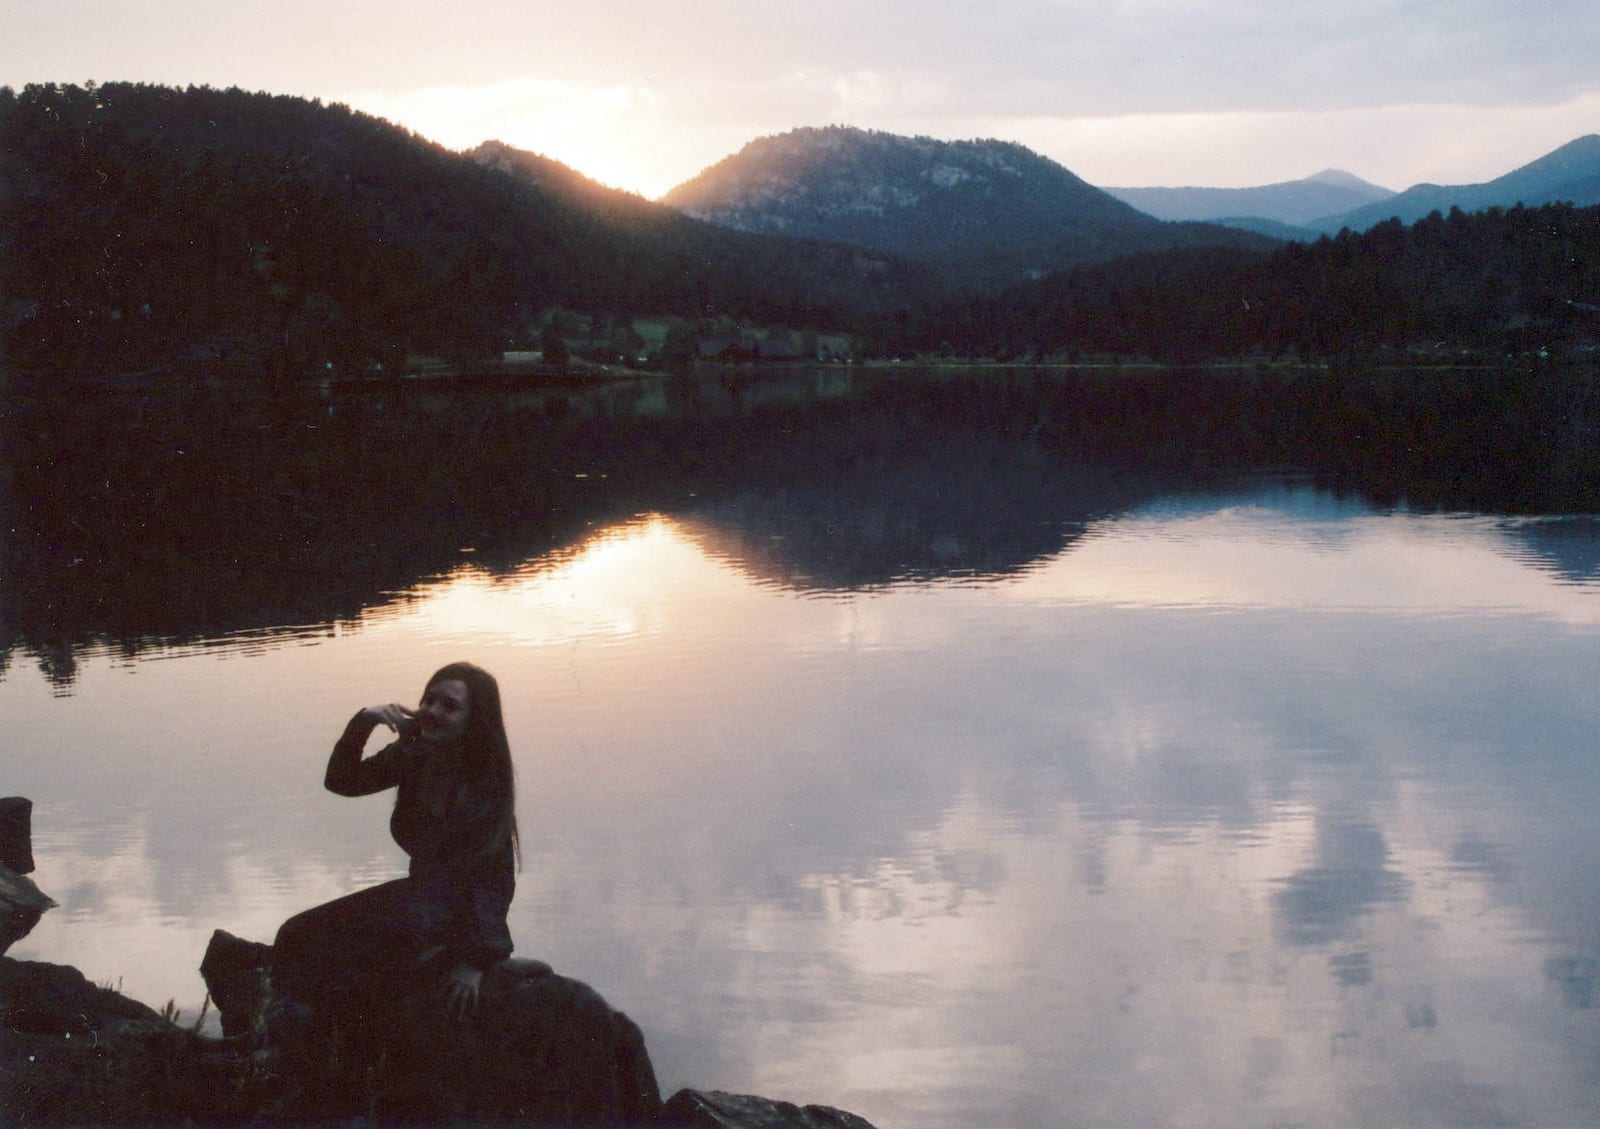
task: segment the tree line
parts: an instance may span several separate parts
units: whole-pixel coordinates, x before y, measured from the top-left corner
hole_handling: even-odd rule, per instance
[[[852,333],[874,354],[1056,359],[1143,357],[1179,365],[1217,358],[1487,360],[1593,344],[1600,304],[1600,209],[1555,205],[1439,215],[1274,249],[1196,245],[1130,255],[1049,275],[995,295],[955,296],[937,267],[849,246],[727,231],[641,200],[623,208],[473,160],[344,106],[243,91],[123,84],[0,88],[0,311],[6,369],[55,377],[224,363],[285,380],[330,368],[398,369],[409,351],[465,360],[538,345],[553,307],[612,317],[718,318]]]
[[[1549,205],[1430,215],[1407,227],[1394,218],[1359,234],[1347,230],[1311,243],[1291,243],[1267,255],[1224,248],[1191,248],[1125,258],[1052,276],[997,295],[943,306],[903,322],[891,347],[995,356],[1142,357],[1172,363],[1251,357],[1317,360],[1339,357],[1439,360],[1486,359],[1593,344],[1600,322],[1600,208]]]
[[[13,370],[54,372],[125,371],[170,362],[198,344],[228,338],[268,371],[379,363],[407,349],[469,358],[537,340],[537,311],[554,305],[603,313],[718,314],[793,324],[835,325],[927,296],[923,273],[893,264],[865,264],[848,248],[727,232],[651,204],[636,215],[613,216],[338,105],[236,90],[117,83],[0,88],[0,176],[9,189],[1,203],[6,361]]]

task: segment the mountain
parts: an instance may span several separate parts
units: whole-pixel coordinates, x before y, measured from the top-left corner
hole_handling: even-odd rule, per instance
[[[1247,218],[1258,218],[1301,227],[1324,216],[1350,210],[1394,196],[1395,192],[1369,183],[1341,170],[1329,169],[1307,178],[1261,186],[1241,188],[1178,187],[1107,187],[1104,191],[1150,215],[1165,220],[1225,222]]]
[[[736,230],[827,240],[934,265],[963,287],[991,288],[1075,265],[1130,253],[1209,243],[1269,249],[1273,240],[1205,225],[1173,225],[1160,222],[1088,184],[1063,167],[1017,144],[990,140],[949,142],[841,127],[801,129],[757,140],[663,196],[663,202],[689,215]]]
[[[529,335],[529,319],[551,306],[635,314],[727,315],[771,322],[835,327],[924,300],[932,291],[931,272],[852,248],[732,232],[591,182],[556,162],[488,144],[465,156],[344,106],[238,90],[109,83],[0,88],[0,279],[4,361],[17,370],[86,373],[156,368],[215,345],[283,372],[362,364],[412,351],[483,355]]]
[[[1479,363],[1592,355],[1600,338],[1600,256],[1581,252],[1600,245],[1600,206],[1581,208],[1565,203],[1427,216],[1408,226],[1393,218],[1363,232],[1288,244],[1266,257],[1208,246],[1081,267],[933,312],[907,326],[910,348],[992,356],[1146,356],[1177,365],[1217,358],[1293,356],[1302,360],[1336,357],[1388,358],[1400,364],[1470,358]],[[1454,419],[1441,419],[1436,426],[1453,429]],[[1520,379],[1507,369],[1508,388]]]
[[[529,185],[545,191],[567,203],[589,212],[615,218],[654,219],[669,223],[677,213],[636,194],[602,185],[560,161],[536,153],[517,149],[497,140],[489,140],[464,152],[464,156],[476,164],[506,173]]]
[[[1386,200],[1318,218],[1309,225],[1331,234],[1345,227],[1360,232],[1394,216],[1404,223],[1410,224],[1434,211],[1448,213],[1452,207],[1469,213],[1495,207],[1509,208],[1519,204],[1530,207],[1566,201],[1581,207],[1600,203],[1600,135],[1591,134],[1579,138],[1497,179],[1485,183],[1457,186],[1418,184]]]

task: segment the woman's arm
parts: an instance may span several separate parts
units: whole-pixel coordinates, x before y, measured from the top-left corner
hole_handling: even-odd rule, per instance
[[[485,970],[510,956],[514,948],[507,921],[515,889],[515,868],[508,845],[500,857],[495,858],[480,869],[471,885],[466,907],[467,925],[463,945],[459,955],[468,963]]]
[[[411,875],[440,914],[439,940],[446,947],[446,967],[467,964],[484,971],[508,957],[514,949],[506,917],[515,891],[515,864],[509,844],[502,854],[471,870],[460,870],[412,858]]]
[[[514,861],[509,843],[503,855],[470,872],[414,861],[410,877],[439,914],[437,941],[419,953],[418,965],[438,961],[446,1014],[460,1019],[475,1011],[484,972],[512,954],[512,943],[506,918],[515,888]]]
[[[515,882],[508,849],[505,864],[492,863],[482,871],[472,885],[465,909],[467,919],[460,944],[450,947],[453,961],[446,974],[445,985],[447,1012],[454,1018],[463,1018],[475,1011],[484,971],[510,956],[513,948],[507,918]]]
[[[350,720],[331,753],[325,773],[325,785],[330,792],[349,797],[368,795],[399,784],[401,753],[409,725],[409,711],[395,703],[383,706],[363,708]],[[373,731],[381,723],[401,733],[401,739],[388,745],[373,756],[363,760],[365,744]]]

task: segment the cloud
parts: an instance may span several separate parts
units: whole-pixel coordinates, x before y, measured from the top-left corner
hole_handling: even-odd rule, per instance
[[[812,92],[789,88],[809,101],[792,107],[793,119],[811,119],[821,108],[815,93],[845,87],[855,93],[863,75],[903,113],[920,104],[940,117],[961,114],[1075,116],[1185,112],[1325,110],[1412,103],[1509,104],[1561,100],[1596,87],[1589,45],[1600,38],[1600,8],[1571,0],[1545,4],[1533,19],[1524,5],[1478,0],[1446,7],[1421,0],[1355,0],[1337,5],[1299,0],[1268,6],[1211,0],[1126,0],[1117,4],[1010,0],[981,8],[945,3],[848,3],[832,0],[770,23],[755,5],[700,4],[657,31],[663,70],[681,72],[670,80],[750,88],[781,84],[798,72],[823,78]],[[930,88],[943,93],[937,105],[924,99]]]
[[[1506,0],[1346,0],[1287,0],[1267,6],[1234,0],[1004,0],[980,7],[948,0],[820,0],[784,7],[733,0],[687,0],[666,12],[637,0],[600,0],[559,10],[481,0],[425,5],[412,0],[289,0],[269,6],[202,5],[193,0],[63,0],[51,6],[0,0],[0,82],[117,80],[229,85],[350,102],[456,147],[493,137],[561,159],[603,180],[657,194],[758,137],[806,125],[846,124],[947,138],[994,136],[1029,144],[1097,183],[1267,183],[1338,165],[1390,187],[1488,178],[1594,128],[1599,87],[1592,46],[1600,40],[1600,7],[1587,0],[1546,0],[1535,7]]]
[[[992,136],[1020,142],[1050,157],[1097,185],[1171,185],[1248,186],[1293,179],[1336,166],[1398,191],[1420,182],[1452,184],[1476,183],[1498,177],[1582,135],[1594,132],[1600,121],[1600,90],[1562,102],[1522,106],[1474,107],[1452,104],[1411,104],[1338,110],[1190,112],[1067,117],[1031,115],[959,120],[931,130],[941,136]]]

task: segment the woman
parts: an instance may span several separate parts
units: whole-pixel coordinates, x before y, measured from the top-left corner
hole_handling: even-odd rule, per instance
[[[328,790],[350,798],[398,788],[390,825],[393,838],[410,857],[409,875],[308,910],[284,922],[274,943],[271,972],[275,996],[309,1007],[314,1016],[340,997],[365,1008],[395,989],[396,980],[418,975],[440,977],[447,1013],[459,1019],[475,1010],[484,970],[508,957],[513,947],[505,919],[514,890],[518,840],[514,809],[513,771],[496,679],[476,665],[454,662],[430,677],[417,710],[393,703],[364,708],[351,719],[329,758],[325,780]],[[396,732],[399,739],[364,760],[365,741],[380,724]]]

